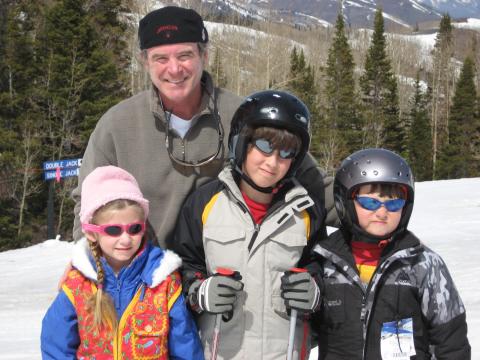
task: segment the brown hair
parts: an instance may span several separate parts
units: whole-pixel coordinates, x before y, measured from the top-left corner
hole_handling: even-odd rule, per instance
[[[407,192],[406,188],[402,185],[398,184],[386,183],[372,183],[368,184],[364,184],[358,187],[353,193],[355,196],[358,192],[361,186],[368,186],[370,187],[368,191],[369,194],[373,193],[378,192],[381,197],[387,197],[394,198],[407,199]]]
[[[301,141],[300,137],[292,133],[285,129],[276,128],[272,127],[264,127],[266,126],[253,129],[249,127],[246,127],[246,137],[250,139],[250,143],[258,139],[263,138],[267,140],[272,144],[275,149],[294,149],[298,152],[301,147]]]
[[[103,291],[104,279],[104,270],[100,259],[103,254],[98,241],[96,242],[89,241],[89,246],[97,268],[97,290],[87,301],[87,309],[93,316],[93,320],[94,326],[98,329],[104,327],[114,333],[118,325],[117,315],[113,301],[109,295]],[[99,217],[103,214],[113,210],[121,210],[131,206],[136,208],[139,213],[144,219],[144,212],[142,207],[137,203],[131,200],[122,199],[118,199],[108,203],[95,211],[91,222],[95,225]]]

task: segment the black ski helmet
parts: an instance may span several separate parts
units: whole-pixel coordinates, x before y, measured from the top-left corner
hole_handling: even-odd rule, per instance
[[[373,242],[377,242],[384,239],[386,236],[378,237],[374,236],[366,232],[359,226],[354,204],[353,196],[361,185],[375,183],[386,183],[402,185],[406,190],[406,204],[402,210],[402,214],[400,222],[396,230],[392,233],[387,235],[387,237],[392,237],[397,234],[403,233],[406,229],[413,209],[414,199],[414,178],[410,167],[404,159],[392,151],[380,148],[373,148],[358,151],[352,154],[343,161],[336,173],[334,183],[334,199],[337,212],[341,222],[344,228],[349,229],[360,241]]]
[[[284,179],[294,176],[297,169],[308,151],[310,143],[310,114],[305,104],[295,96],[285,91],[271,90],[266,90],[251,94],[246,98],[238,108],[232,118],[231,127],[228,141],[229,151],[229,156],[235,170],[241,172],[242,165],[245,158],[247,147],[251,139],[246,139],[242,130],[247,127],[256,128],[263,126],[284,129],[298,136],[301,141],[301,147],[293,160],[289,170]]]

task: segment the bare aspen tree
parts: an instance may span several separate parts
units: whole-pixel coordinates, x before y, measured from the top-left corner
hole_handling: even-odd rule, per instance
[[[19,153],[17,170],[18,168],[21,173],[21,178],[19,178],[19,190],[18,194],[13,194],[14,198],[19,202],[19,209],[17,237],[21,235],[23,229],[25,209],[27,200],[30,196],[41,192],[43,187],[41,183],[33,181],[37,174],[35,170],[40,157],[39,134],[29,126],[25,126],[22,135],[21,148]]]

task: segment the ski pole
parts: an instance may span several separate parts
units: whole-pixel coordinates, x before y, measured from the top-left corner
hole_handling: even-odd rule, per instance
[[[212,344],[211,355],[211,360],[216,360],[217,356],[219,339],[220,333],[221,322],[222,318],[222,314],[217,314],[215,320],[215,324],[213,334]]]
[[[220,336],[220,330],[222,318],[223,314],[217,314],[215,320],[215,324],[213,334],[211,353],[211,360],[216,360],[218,351],[218,347]],[[236,278],[240,275],[238,271],[234,271],[228,268],[218,267],[216,270],[216,274]]]
[[[289,333],[289,337],[287,353],[287,360],[292,360],[293,358],[293,350],[295,339],[295,332],[297,319],[298,311],[295,309],[291,309],[290,322]],[[288,271],[296,273],[307,272],[307,270],[306,269],[298,268],[292,268]]]

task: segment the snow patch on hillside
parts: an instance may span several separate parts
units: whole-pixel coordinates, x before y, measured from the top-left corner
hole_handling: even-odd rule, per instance
[[[480,19],[476,18],[468,18],[466,22],[452,23],[453,26],[459,28],[469,29],[476,30],[480,30]]]
[[[332,27],[332,24],[330,22],[326,21],[314,16],[302,13],[296,13],[296,14],[310,19],[315,21],[316,22],[320,25],[326,28],[331,27]]]
[[[391,20],[391,21],[403,26],[407,28],[410,28],[410,25],[407,23],[396,17],[384,12],[383,15],[384,18]]]
[[[212,39],[218,36],[226,36],[227,34],[236,33],[248,36],[250,42],[252,42],[252,46],[255,46],[255,42],[260,38],[273,38],[277,41],[283,41],[291,44],[291,47],[295,47],[305,49],[305,45],[295,41],[288,38],[283,37],[266,33],[262,31],[242,26],[205,21],[205,26],[209,34],[209,38]]]

